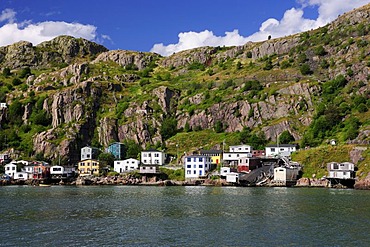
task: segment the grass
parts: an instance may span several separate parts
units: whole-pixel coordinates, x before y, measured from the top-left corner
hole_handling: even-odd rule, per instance
[[[301,150],[297,152],[292,155],[292,160],[300,163],[303,167],[303,177],[310,178],[314,176],[320,178],[327,174],[327,163],[332,162],[350,162],[350,152],[354,147],[354,145],[348,145],[332,146],[327,145],[319,147],[309,149],[307,150]]]

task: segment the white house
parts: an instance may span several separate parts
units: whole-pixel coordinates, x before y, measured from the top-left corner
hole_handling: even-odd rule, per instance
[[[139,170],[140,161],[132,158],[124,160],[118,160],[114,161],[114,171],[118,172],[119,173],[127,172],[137,170]]]
[[[290,157],[292,153],[296,151],[296,146],[291,144],[278,144],[280,145],[275,144],[273,145],[267,145],[265,149],[266,153],[266,157],[275,157],[279,156],[286,157]]]
[[[236,166],[238,162],[238,160],[242,157],[252,157],[252,152],[253,148],[251,146],[247,145],[236,145],[234,146],[230,146],[229,148],[229,152],[225,152],[223,155],[223,163],[225,163],[229,165],[233,165]]]
[[[190,155],[192,156],[187,156],[184,158],[185,168],[185,179],[196,179],[200,177],[205,176],[210,169],[212,164],[211,157],[203,155]]]
[[[75,172],[75,168],[73,167],[67,167],[56,165],[55,166],[51,166],[50,170],[50,174],[52,178],[57,179],[66,178],[74,176]]]
[[[14,176],[17,171],[17,167],[16,163],[12,162],[8,164],[7,163],[4,167],[5,171],[5,174],[13,178],[14,178]]]
[[[159,165],[164,165],[166,161],[167,156],[164,152],[153,149],[148,149],[150,150],[142,151],[141,154],[141,162],[146,165],[152,165],[150,164]]]
[[[24,172],[16,172],[14,175],[14,179],[17,180],[27,180],[28,178],[28,173]]]
[[[232,153],[252,153],[253,148],[251,146],[247,145],[236,145],[234,146],[230,146],[229,148],[229,152]]]
[[[221,177],[226,178],[226,182],[231,183],[237,183],[238,181],[239,173],[235,172],[232,172],[230,167],[221,167],[220,173]]]
[[[160,173],[159,165],[151,164],[147,165],[149,164],[141,164],[139,169],[139,173],[144,174],[156,174]]]
[[[355,167],[353,163],[347,162],[340,163],[334,162],[332,162],[327,165],[329,175],[328,178],[343,179],[354,179],[355,177]]]
[[[100,151],[99,149],[94,147],[87,146],[82,148],[81,149],[81,160],[94,159],[98,159],[99,153],[100,155]]]
[[[7,104],[3,102],[1,102],[0,105],[0,109],[7,108]]]
[[[275,167],[277,168],[274,168],[274,178],[273,180],[278,183],[286,184],[287,182],[296,181],[299,174],[299,169],[297,168],[279,167]]]

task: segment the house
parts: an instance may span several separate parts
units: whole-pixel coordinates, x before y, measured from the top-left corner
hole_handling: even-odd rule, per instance
[[[251,171],[260,167],[262,167],[263,164],[261,159],[256,157],[248,156],[250,157],[242,157],[238,159],[238,163],[237,170],[239,173],[248,173]]]
[[[0,109],[7,108],[7,104],[3,102],[1,102],[0,105]]]
[[[335,162],[327,163],[328,175],[329,173],[328,178],[339,179],[355,179],[355,167],[353,163],[347,162],[339,163]]]
[[[47,163],[43,162],[36,162],[36,163],[33,167],[33,179],[45,179],[50,178],[50,167]]]
[[[17,180],[27,180],[28,178],[28,173],[24,172],[17,172],[16,174],[15,172],[14,179]]]
[[[300,168],[299,170],[297,167],[278,167],[274,168],[274,182],[283,185],[289,185],[293,184],[297,181],[299,173]]]
[[[88,146],[84,146],[86,147],[81,148],[81,161],[84,160],[94,159],[98,159],[99,153],[100,155],[100,150],[97,148]]]
[[[233,146],[229,146],[229,152],[236,153],[252,153],[253,148],[251,146],[247,145],[237,145]]]
[[[142,151],[141,154],[141,163],[143,163],[145,165],[164,165],[166,161],[167,157],[167,156],[164,152],[153,149],[148,149],[150,150]]]
[[[262,157],[266,156],[266,151],[264,150],[252,150],[252,157]]]
[[[296,145],[288,144],[275,144],[271,145],[267,145],[265,149],[266,157],[276,157],[280,156],[285,157],[290,157],[292,153],[296,151]]]
[[[202,150],[198,153],[201,155],[207,156],[211,157],[211,163],[217,165],[221,163],[223,151],[221,150]]]
[[[78,162],[78,171],[80,176],[93,175],[97,176],[99,175],[99,171],[100,165],[99,161],[94,159],[86,159],[84,160],[80,160],[82,161]]]
[[[75,168],[73,167],[66,167],[58,165],[57,165],[50,167],[50,174],[52,179],[56,179],[69,178],[74,176],[75,174]]]
[[[226,182],[231,183],[237,183],[238,181],[239,173],[235,172],[234,173],[230,167],[221,167],[220,173],[221,177],[226,179]]]
[[[238,160],[242,157],[252,157],[252,147],[248,145],[238,145],[234,146],[230,146],[229,148],[229,152],[227,152],[223,153],[223,162],[225,165],[232,166],[237,166],[238,162]]]
[[[160,172],[159,165],[153,164],[141,164],[140,166],[139,173],[142,174],[159,174]]]
[[[4,163],[2,162],[8,163],[10,160],[10,155],[7,153],[1,153],[0,156],[0,163]]]
[[[211,157],[203,155],[192,155],[190,156],[186,156],[184,160],[185,166],[185,179],[195,179],[206,176],[207,172],[211,169]]]
[[[5,165],[4,168],[5,170],[5,174],[13,178],[14,178],[14,176],[17,171],[17,166],[15,162],[11,162],[11,163]]]
[[[132,171],[137,170],[139,169],[140,161],[132,158],[124,160],[118,160],[114,161],[114,171],[118,172],[119,173],[128,172]]]
[[[112,154],[115,158],[115,160],[122,160],[124,158],[125,154],[125,148],[123,143],[118,142],[114,142],[109,145],[107,149],[107,152]]]

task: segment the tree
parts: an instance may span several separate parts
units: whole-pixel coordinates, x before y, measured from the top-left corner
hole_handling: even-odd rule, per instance
[[[218,121],[215,122],[214,129],[216,133],[220,133],[224,131],[224,127],[222,122],[218,120]]]
[[[126,140],[124,141],[124,145],[126,148],[125,157],[128,158],[138,158],[138,156],[142,150],[141,146],[134,141],[132,140]]]
[[[303,75],[307,75],[312,74],[312,72],[309,65],[305,63],[300,66],[300,71],[302,74]]]
[[[7,77],[11,75],[11,71],[10,68],[7,67],[3,69],[3,76]]]
[[[288,130],[286,130],[282,132],[279,137],[279,143],[286,144],[287,144],[291,143],[295,141],[295,139]]]
[[[100,163],[100,166],[101,168],[106,167],[112,167],[114,166],[114,162],[115,158],[113,154],[109,153],[101,153],[98,158]]]
[[[161,125],[160,132],[161,134],[163,139],[165,140],[173,136],[177,133],[177,122],[176,118],[168,116],[166,116],[163,120],[162,127]]]
[[[28,67],[23,68],[20,72],[19,77],[21,78],[25,78],[32,74],[31,71],[32,70]]]

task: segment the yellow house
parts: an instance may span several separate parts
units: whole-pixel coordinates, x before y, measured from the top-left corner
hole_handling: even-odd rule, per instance
[[[203,155],[211,157],[211,164],[217,165],[221,163],[222,159],[222,150],[201,150],[200,153],[200,155]]]
[[[99,161],[97,160],[91,159],[87,159],[79,162],[78,163],[78,171],[80,176],[89,175],[94,175],[98,176],[99,174]]]

